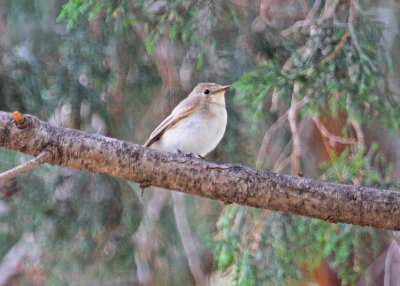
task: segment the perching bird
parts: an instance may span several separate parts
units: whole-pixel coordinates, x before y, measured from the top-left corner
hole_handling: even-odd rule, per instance
[[[143,146],[163,151],[174,152],[179,152],[196,155],[203,157],[213,150],[223,137],[226,128],[227,120],[227,116],[224,93],[230,87],[229,85],[223,86],[213,83],[199,83],[187,97],[177,105],[170,115],[154,130],[147,141]]]

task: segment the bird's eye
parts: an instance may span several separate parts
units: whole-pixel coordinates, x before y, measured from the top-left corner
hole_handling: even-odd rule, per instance
[[[202,92],[205,94],[209,94],[210,92],[210,90],[208,89],[206,89]]]

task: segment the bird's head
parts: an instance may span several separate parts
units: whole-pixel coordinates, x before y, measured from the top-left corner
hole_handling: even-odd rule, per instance
[[[226,85],[224,86],[213,83],[199,83],[193,90],[190,94],[189,97],[196,96],[203,97],[210,100],[215,103],[218,104],[225,105],[225,101],[224,96],[225,92],[230,86],[231,85]]]

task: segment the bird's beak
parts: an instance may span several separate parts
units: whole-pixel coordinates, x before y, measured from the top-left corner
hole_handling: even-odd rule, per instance
[[[215,94],[219,93],[223,91],[225,91],[230,88],[230,85],[225,85],[227,86],[222,86],[214,92]]]

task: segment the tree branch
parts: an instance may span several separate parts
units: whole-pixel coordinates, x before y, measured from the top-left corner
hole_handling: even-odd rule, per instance
[[[294,177],[257,170],[238,165],[216,163],[196,158],[190,158],[183,155],[156,151],[141,146],[95,134],[90,134],[75,130],[54,126],[29,115],[24,116],[28,123],[23,129],[17,127],[11,113],[0,112],[0,147],[11,149],[36,156],[45,150],[51,152],[51,164],[97,173],[101,173],[139,183],[143,186],[156,186],[221,201],[316,218],[331,222],[339,222],[392,230],[400,230],[400,192],[363,187],[322,182],[302,177]]]

